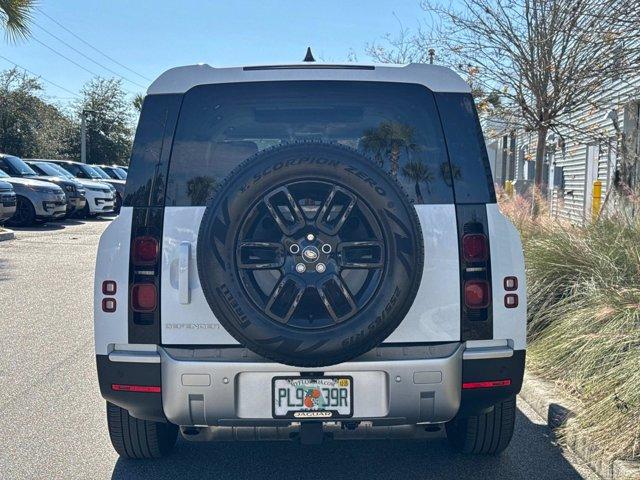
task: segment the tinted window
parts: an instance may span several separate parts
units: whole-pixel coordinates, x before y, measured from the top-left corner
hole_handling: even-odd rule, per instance
[[[436,99],[444,131],[448,149],[455,192],[456,203],[487,203],[496,201],[492,178],[482,132],[475,109],[474,103],[470,94],[448,93],[436,93]]]
[[[166,179],[166,173],[172,140],[179,109],[182,99],[182,95],[152,95],[145,97],[140,118],[138,124],[130,161],[130,169],[127,180],[123,202],[124,206],[147,206],[160,205],[164,203]]]
[[[9,175],[7,174],[2,170],[0,170],[0,178],[9,178]]]
[[[17,157],[9,156],[1,158],[6,166],[14,175],[19,176],[34,176],[38,174],[32,169],[21,159]]]
[[[364,82],[302,82],[270,82],[210,85],[195,87],[185,94],[175,135],[169,170],[166,200],[166,206],[204,205],[212,190],[243,160],[268,147],[299,141],[321,141],[341,144],[361,151],[396,177],[415,203],[452,203],[453,199],[448,160],[443,134],[432,93],[426,87],[411,84]]]
[[[40,162],[36,163],[29,163],[30,166],[38,173],[42,175],[51,176],[61,176],[59,172],[52,166],[44,162]]]

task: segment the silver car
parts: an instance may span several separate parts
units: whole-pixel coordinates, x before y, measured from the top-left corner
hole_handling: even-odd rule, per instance
[[[15,214],[16,208],[16,197],[15,193],[11,184],[5,181],[0,181],[0,224],[1,224],[11,218]]]
[[[10,177],[5,173],[0,170],[0,180],[11,184],[16,194],[16,209],[15,214],[5,223],[10,226],[27,226],[60,218],[66,214],[66,198],[63,190],[59,187],[51,183],[31,179]]]

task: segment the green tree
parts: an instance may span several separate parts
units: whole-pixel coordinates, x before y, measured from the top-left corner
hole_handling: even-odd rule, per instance
[[[397,177],[399,166],[399,159],[403,148],[405,151],[418,150],[414,140],[414,131],[411,126],[397,122],[381,122],[378,127],[367,129],[364,133],[361,144],[363,149],[372,153],[382,168],[384,165],[384,157],[388,156],[390,163],[390,173],[393,177]]]
[[[81,91],[82,99],[74,105],[79,118],[85,111],[87,142],[87,162],[97,164],[127,164],[131,150],[133,133],[132,122],[132,105],[122,87],[120,80],[97,77],[86,84]]]
[[[139,113],[141,112],[143,103],[145,96],[144,94],[141,93],[135,94],[133,101],[132,101],[134,109]]]
[[[4,29],[8,40],[14,40],[27,37],[29,33],[29,23],[31,19],[31,11],[35,4],[35,0],[0,0],[0,23]]]
[[[48,103],[40,97],[42,86],[38,80],[14,68],[0,73],[0,152],[26,157],[44,157],[55,158],[64,157],[74,153],[73,136],[78,129],[73,120],[55,105]]]

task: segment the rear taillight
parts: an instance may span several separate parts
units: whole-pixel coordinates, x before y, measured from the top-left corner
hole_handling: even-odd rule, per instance
[[[104,298],[102,301],[102,310],[107,313],[112,313],[116,311],[117,303],[115,298]]]
[[[505,379],[503,380],[486,381],[470,382],[466,382],[462,384],[462,389],[477,389],[486,388],[505,387],[511,385],[511,379]]]
[[[155,310],[157,306],[157,290],[155,285],[150,283],[139,283],[133,285],[131,291],[131,305],[133,310],[137,312],[147,313]]]
[[[464,296],[465,304],[468,308],[475,309],[480,309],[485,308],[489,305],[490,299],[490,287],[488,282],[484,280],[467,280],[464,285]]]
[[[159,242],[154,237],[148,236],[141,236],[143,237],[138,237],[133,240],[132,253],[132,258],[135,265],[146,265],[155,264],[159,253]]]
[[[133,392],[146,393],[161,393],[161,386],[130,385],[122,384],[112,384],[111,386],[112,390],[117,391]]]
[[[486,260],[488,255],[487,242],[486,236],[483,234],[473,234],[465,234],[462,239],[462,248],[464,260],[468,262],[481,262]]]

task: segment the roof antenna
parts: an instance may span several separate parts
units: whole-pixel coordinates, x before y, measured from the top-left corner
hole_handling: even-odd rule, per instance
[[[303,60],[303,62],[314,62],[316,61],[312,54],[310,46],[309,48],[308,46],[305,57]]]

